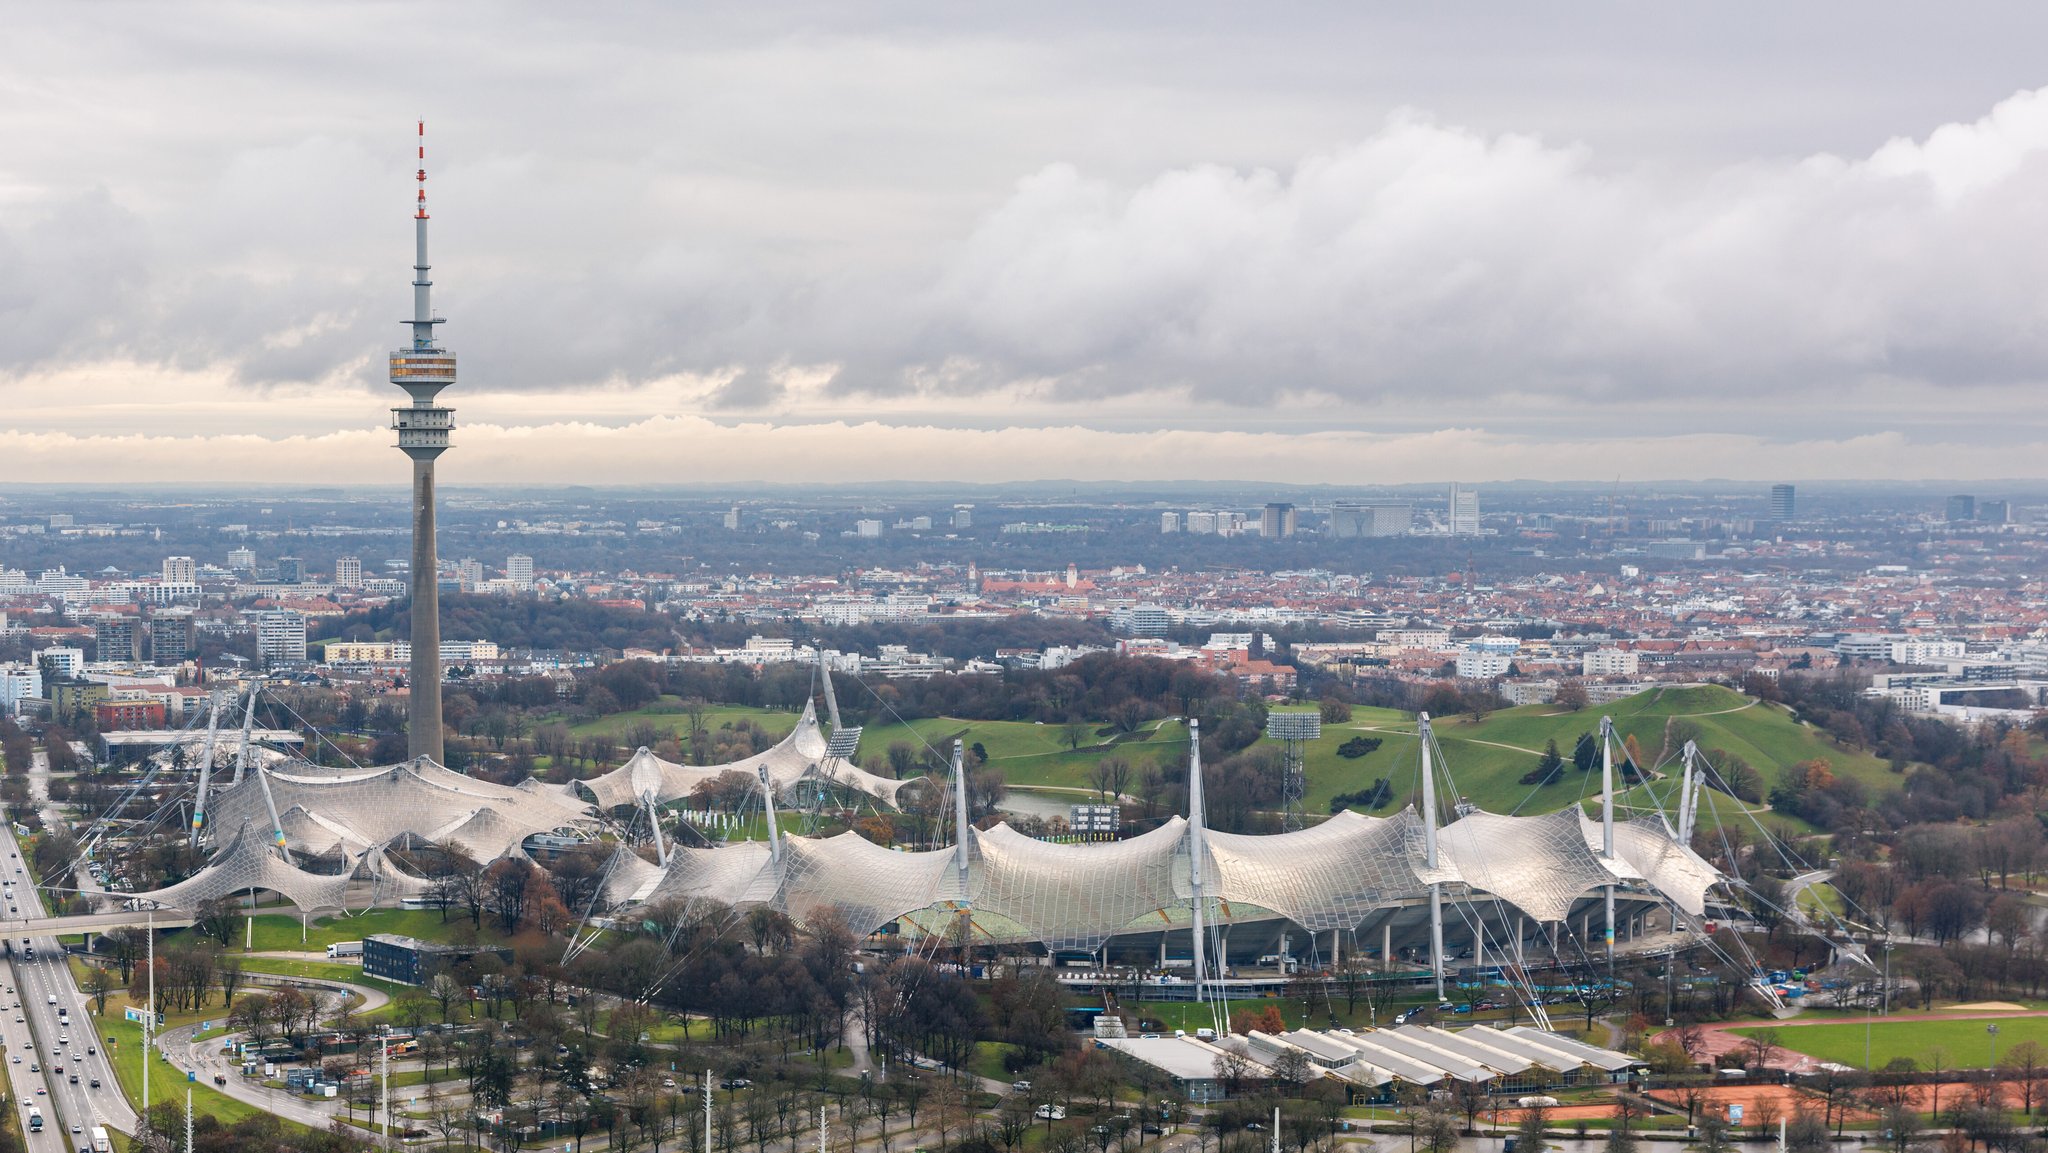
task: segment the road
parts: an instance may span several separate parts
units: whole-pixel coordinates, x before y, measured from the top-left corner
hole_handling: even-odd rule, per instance
[[[133,1133],[138,1117],[123,1095],[105,1052],[98,1051],[105,1040],[91,1033],[85,997],[79,991],[55,935],[9,934],[7,1010],[0,1017],[0,1035],[8,1045],[8,1070],[20,1101],[44,1101],[45,1133],[31,1136],[30,1153],[68,1151],[83,1143],[92,1125],[103,1125]],[[43,915],[42,898],[29,881],[13,829],[0,829],[0,882],[6,882],[7,907],[32,920]],[[60,1024],[59,1009],[64,1009],[77,1029]],[[32,961],[24,956],[24,941],[32,942],[36,955]],[[68,1131],[74,1124],[81,1130],[75,1137]],[[40,1066],[40,1072],[29,1072],[31,1063]],[[90,1087],[96,1078],[101,1088]]]

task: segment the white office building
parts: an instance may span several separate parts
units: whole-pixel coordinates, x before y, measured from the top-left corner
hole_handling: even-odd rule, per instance
[[[197,570],[194,558],[187,556],[171,556],[164,559],[162,563],[162,583],[169,585],[192,585],[197,583]]]
[[[1480,531],[1480,514],[1479,495],[1476,489],[1462,484],[1453,483],[1450,488],[1450,502],[1449,531],[1452,535],[1478,535]]]
[[[879,538],[883,530],[883,523],[878,519],[861,519],[856,521],[855,528],[855,536],[863,538]]]
[[[348,588],[360,588],[363,582],[362,563],[358,556],[342,556],[335,559],[334,582],[337,586]]]
[[[511,554],[507,559],[505,570],[507,580],[520,589],[530,589],[534,582],[533,559],[527,554]]]

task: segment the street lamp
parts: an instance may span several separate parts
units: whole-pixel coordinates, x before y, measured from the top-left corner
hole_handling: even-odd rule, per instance
[[[1990,1039],[1990,1070],[1996,1070],[1996,1040],[2000,1030],[1996,1023],[1985,1026]]]

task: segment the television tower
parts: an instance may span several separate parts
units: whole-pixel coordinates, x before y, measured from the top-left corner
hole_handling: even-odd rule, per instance
[[[425,208],[424,123],[419,124],[417,209],[415,215],[416,251],[413,286],[414,305],[410,346],[390,355],[390,381],[408,392],[412,405],[391,410],[399,447],[412,461],[413,545],[409,578],[411,590],[411,641],[408,755],[444,760],[437,574],[435,461],[450,445],[454,411],[436,404],[437,393],[456,382],[456,357],[438,346],[434,327],[444,322],[431,309],[427,235],[429,218]]]

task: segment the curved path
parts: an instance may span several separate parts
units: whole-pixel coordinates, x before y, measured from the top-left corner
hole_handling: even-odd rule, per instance
[[[230,1034],[220,1034],[199,1040],[196,1024],[165,1031],[156,1041],[165,1061],[180,1072],[191,1071],[217,1091],[262,1110],[312,1128],[325,1129],[332,1123],[341,1106],[324,1107],[302,1094],[268,1086],[243,1076],[240,1065],[221,1051]],[[389,995],[380,990],[339,981],[262,973],[245,973],[247,983],[269,986],[298,985],[342,992],[362,998],[356,1013],[376,1011],[390,1002]]]

